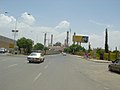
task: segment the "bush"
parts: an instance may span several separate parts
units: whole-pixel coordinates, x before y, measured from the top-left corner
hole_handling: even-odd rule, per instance
[[[116,58],[116,53],[110,52],[110,61],[114,61]],[[107,60],[108,60],[108,53],[104,53],[104,59]],[[120,54],[118,54],[118,57],[120,57]]]
[[[84,52],[80,51],[81,52],[75,52],[75,55],[84,56]]]

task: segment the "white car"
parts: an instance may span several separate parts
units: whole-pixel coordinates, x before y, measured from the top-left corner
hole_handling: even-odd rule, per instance
[[[61,53],[64,55],[62,56],[66,56],[66,53],[65,52]]]
[[[0,48],[0,53],[5,53],[6,51],[6,49],[4,48]]]
[[[43,62],[44,62],[44,58],[45,59],[43,54],[42,53],[38,53],[34,52],[32,53],[28,56],[27,57],[27,61],[28,59],[29,63],[34,62],[40,62],[38,63]]]

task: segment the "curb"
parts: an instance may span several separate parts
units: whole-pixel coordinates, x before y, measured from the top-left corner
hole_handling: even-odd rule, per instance
[[[99,63],[111,63],[111,61],[103,60],[97,60],[89,59],[89,61],[91,61]]]

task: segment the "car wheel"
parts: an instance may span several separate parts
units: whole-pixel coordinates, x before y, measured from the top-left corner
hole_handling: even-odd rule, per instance
[[[41,62],[43,62],[41,58],[40,61]]]
[[[43,57],[43,61],[44,63],[44,59]]]
[[[120,73],[120,68],[119,71],[118,73]]]
[[[28,62],[31,63],[31,61]]]
[[[109,71],[113,71],[112,70],[111,66],[107,67],[109,68]]]
[[[112,71],[111,67],[110,69],[109,67],[109,71]]]

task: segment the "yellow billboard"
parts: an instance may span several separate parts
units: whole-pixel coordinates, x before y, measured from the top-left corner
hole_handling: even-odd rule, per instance
[[[10,43],[9,44],[9,48],[14,48],[14,44]]]
[[[73,35],[73,42],[81,42],[82,40],[82,36],[79,36]]]
[[[88,36],[83,36],[73,35],[73,42],[78,42],[87,43],[88,41]]]

